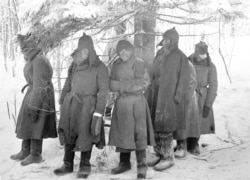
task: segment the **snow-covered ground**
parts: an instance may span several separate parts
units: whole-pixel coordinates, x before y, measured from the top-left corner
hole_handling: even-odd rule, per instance
[[[186,160],[175,160],[175,166],[168,170],[161,172],[156,172],[151,168],[149,168],[148,175],[148,179],[191,180],[197,179],[198,180],[236,180],[245,180],[250,179],[250,108],[250,58],[248,42],[250,42],[250,37],[237,38],[229,72],[233,82],[231,85],[229,82],[221,59],[216,52],[211,52],[212,61],[217,65],[219,85],[218,94],[214,107],[216,124],[216,134],[202,136],[200,141],[205,147],[201,148],[201,155],[197,157],[188,154]],[[75,168],[74,173],[64,176],[58,177],[53,174],[53,170],[62,165],[63,153],[63,147],[60,146],[58,139],[45,139],[43,146],[43,162],[39,164],[35,164],[24,167],[20,166],[20,162],[10,160],[9,155],[16,153],[20,150],[21,141],[15,137],[15,125],[13,117],[16,117],[23,97],[20,90],[25,83],[20,65],[18,71],[19,77],[12,78],[10,74],[4,72],[2,63],[1,65],[0,82],[1,97],[0,95],[0,180],[12,179],[15,180],[33,180],[39,179],[43,180],[52,179],[76,179],[76,174],[79,164],[79,152],[75,160]],[[110,169],[116,166],[119,160],[118,155],[112,147],[106,147],[104,151],[94,149],[91,160],[92,166],[92,173],[89,177],[89,179],[115,180],[136,179],[136,164],[134,152],[132,155],[132,170],[120,175],[110,175]],[[105,127],[106,137],[108,137],[109,128]],[[148,158],[153,147],[149,147],[148,152]],[[7,107],[7,101],[9,105],[9,118]],[[16,104],[16,114],[14,104]]]

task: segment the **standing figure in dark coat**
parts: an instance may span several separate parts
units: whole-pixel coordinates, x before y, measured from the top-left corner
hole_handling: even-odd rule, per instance
[[[80,151],[81,153],[80,167],[77,176],[79,178],[87,178],[91,171],[91,166],[90,161],[93,143],[96,147],[101,148],[105,147],[104,129],[102,117],[104,112],[109,85],[109,76],[107,67],[99,59],[94,48],[94,45],[91,37],[84,34],[79,40],[77,49],[72,54],[73,61],[68,71],[68,76],[65,82],[59,102],[61,105],[61,113],[58,130],[60,143],[64,146],[65,151],[63,160],[64,164],[59,168],[54,170],[54,173],[58,175],[62,175],[73,172],[75,151]]]
[[[217,75],[217,71],[215,66],[212,62],[208,52],[208,47],[206,43],[202,41],[195,45],[195,52],[189,56],[189,60],[193,63],[196,71],[197,83],[196,93],[198,98],[198,104],[200,125],[200,134],[211,134],[215,133],[215,127],[213,109],[213,104],[217,95],[218,84]],[[199,146],[198,141],[199,141],[199,137],[197,138],[188,138],[188,149],[191,153],[196,155],[200,154]]]
[[[198,138],[200,135],[200,125],[199,114],[197,98],[196,93],[197,84],[196,75],[195,69],[191,62],[189,62],[189,76],[190,74],[189,83],[189,87],[188,92],[185,99],[186,103],[185,113],[187,114],[185,115],[186,121],[186,128],[184,129],[180,129],[174,132],[174,137],[177,141],[177,145],[175,153],[174,152],[175,157],[180,159],[186,157],[187,146],[186,139],[189,138]]]
[[[158,51],[154,61],[151,75],[152,83],[152,92],[149,101],[152,119],[154,128],[156,144],[154,148],[156,155],[148,164],[150,166],[154,166],[154,169],[160,171],[168,168],[174,165],[173,138],[173,134],[176,130],[185,128],[185,97],[188,90],[189,76],[189,71],[188,60],[186,56],[178,47],[179,36],[177,31],[173,28],[166,31],[163,35],[163,39],[160,43],[163,47]]]
[[[111,170],[111,174],[119,174],[131,169],[131,165],[130,161],[131,151],[136,151],[137,167],[137,177],[138,179],[146,177],[147,170],[146,159],[146,149],[148,145],[155,145],[154,138],[153,128],[150,116],[150,114],[147,102],[143,94],[149,83],[149,76],[144,62],[134,56],[134,46],[128,40],[122,40],[118,42],[117,49],[117,53],[120,58],[115,61],[111,70],[110,81],[110,90],[119,94],[116,100],[111,121],[111,127],[109,137],[109,145],[116,146],[116,151],[120,153],[120,161],[119,166]]]
[[[22,146],[21,151],[17,154],[11,156],[11,159],[16,160],[22,160],[20,165],[28,165],[34,163],[38,163],[42,161],[42,155],[41,157],[43,138],[57,138],[56,124],[55,103],[54,94],[54,90],[52,82],[51,83],[53,71],[50,63],[46,57],[42,55],[42,53],[39,49],[36,42],[32,36],[24,35],[18,35],[18,40],[20,44],[22,52],[26,61],[24,69],[24,74],[27,84],[22,90],[22,91],[27,87],[28,89],[22,103],[19,113],[17,121],[16,132],[18,138],[22,139]]]

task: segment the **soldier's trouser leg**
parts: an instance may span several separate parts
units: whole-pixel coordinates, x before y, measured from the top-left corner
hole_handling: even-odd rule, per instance
[[[142,150],[138,150],[136,151],[137,167],[137,178],[140,179],[145,179],[146,177],[147,171],[148,167],[147,169],[146,158],[146,150],[144,149]]]

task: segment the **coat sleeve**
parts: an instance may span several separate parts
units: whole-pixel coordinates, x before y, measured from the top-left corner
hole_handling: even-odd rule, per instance
[[[102,63],[101,63],[98,68],[97,77],[97,85],[98,89],[97,96],[97,100],[95,112],[99,113],[103,115],[106,104],[107,95],[109,90],[109,75],[107,67]]]
[[[177,86],[175,94],[175,96],[174,98],[177,103],[180,103],[182,98],[188,91],[189,77],[190,77],[189,72],[188,60],[186,56],[184,55],[182,55],[182,57],[180,67],[179,78],[177,82]]]
[[[204,105],[211,108],[214,102],[217,95],[218,84],[217,75],[217,71],[215,66],[212,62],[211,64],[210,71],[209,70],[208,79],[208,90],[206,98],[205,103]]]
[[[62,104],[63,104],[64,99],[67,93],[71,91],[71,83],[73,74],[74,64],[75,63],[72,63],[69,68],[68,71],[68,75],[65,81],[64,87],[63,87],[59,101],[60,106]]]
[[[51,72],[50,68],[46,62],[42,59],[38,58],[40,59],[34,59],[32,63],[33,63],[33,75],[32,73],[33,78],[32,93],[31,91],[30,100],[28,105],[31,109],[35,110],[37,110],[41,109],[44,93],[46,93],[46,88],[48,85],[48,81],[52,80],[51,79]]]

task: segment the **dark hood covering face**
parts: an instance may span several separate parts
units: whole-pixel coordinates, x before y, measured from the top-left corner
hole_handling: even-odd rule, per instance
[[[25,56],[26,60],[32,60],[39,52],[40,54],[40,49],[39,49],[37,44],[33,37],[30,35],[24,35],[18,34],[17,37],[17,39],[20,45],[20,47],[22,51]]]
[[[89,51],[89,55],[88,60],[89,66],[93,66],[92,65],[97,63],[97,57],[96,52],[94,48],[94,44],[92,38],[84,33],[82,37],[79,39],[77,48],[71,55],[74,59],[74,55],[80,51],[80,50],[84,49],[88,49]]]

